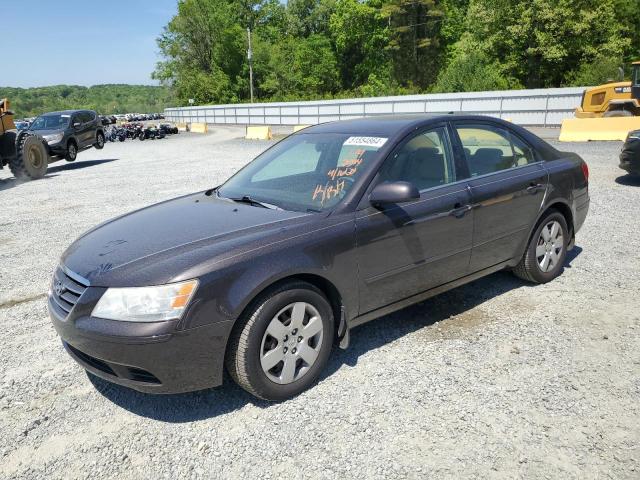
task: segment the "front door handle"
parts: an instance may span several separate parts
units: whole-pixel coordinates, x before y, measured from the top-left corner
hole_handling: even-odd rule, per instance
[[[539,189],[543,188],[543,185],[541,184],[532,182],[529,185],[526,189],[529,193],[533,194],[537,193]]]
[[[455,204],[453,209],[448,214],[457,218],[462,218],[466,213],[472,209],[472,206],[468,204],[464,205],[461,205],[463,204],[459,202]]]

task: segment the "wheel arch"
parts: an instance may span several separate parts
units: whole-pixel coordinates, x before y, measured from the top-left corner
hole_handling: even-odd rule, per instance
[[[519,254],[516,258],[512,259],[512,264],[515,265],[520,261],[532,237],[542,218],[552,210],[555,210],[562,214],[566,221],[569,232],[569,237],[568,250],[572,249],[575,239],[575,230],[572,210],[568,203],[560,199],[554,199],[553,201],[543,207],[540,212],[535,221],[532,225],[528,234],[524,242],[518,250]]]
[[[545,215],[551,210],[555,210],[560,212],[564,217],[568,227],[570,239],[569,244],[569,248],[572,248],[575,236],[574,219],[573,212],[568,204],[558,200],[548,205],[538,218],[536,222],[536,225],[544,215]]]
[[[310,284],[319,289],[325,296],[331,305],[334,319],[336,338],[343,314],[344,305],[342,296],[335,284],[325,277],[312,273],[294,273],[274,280],[263,286],[257,291],[252,294],[250,299],[242,309],[235,322],[244,317],[250,310],[256,306],[256,301],[270,290],[278,288],[280,285],[294,281],[302,281]]]

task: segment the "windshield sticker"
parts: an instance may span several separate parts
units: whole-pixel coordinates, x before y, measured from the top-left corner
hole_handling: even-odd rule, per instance
[[[344,191],[345,187],[345,182],[342,178],[334,182],[330,181],[323,185],[317,185],[314,191],[312,199],[313,201],[320,200],[320,203],[323,204],[330,199],[338,196]]]
[[[312,201],[319,201],[321,205],[333,198],[341,196],[346,192],[347,187],[345,183],[345,179],[351,183],[355,182],[353,177],[358,173],[358,168],[363,162],[363,157],[367,150],[363,149],[358,149],[353,152],[354,158],[347,158],[342,160],[340,165],[328,170],[327,175],[329,178],[325,184],[317,184],[312,195]],[[387,139],[380,139],[385,141]]]
[[[352,136],[345,141],[343,145],[348,146],[348,145],[359,146],[365,146],[373,148],[378,149],[384,145],[389,138],[376,137]]]

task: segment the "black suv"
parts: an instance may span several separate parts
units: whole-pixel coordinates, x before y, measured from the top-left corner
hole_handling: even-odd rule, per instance
[[[28,129],[41,136],[48,143],[49,154],[53,157],[63,158],[70,162],[75,160],[78,152],[94,146],[98,149],[103,149],[105,140],[101,119],[94,111],[86,110],[68,110],[64,111],[46,113],[36,118]]]

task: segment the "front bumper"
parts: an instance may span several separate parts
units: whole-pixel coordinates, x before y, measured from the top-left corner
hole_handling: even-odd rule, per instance
[[[89,372],[108,381],[147,393],[180,393],[213,387],[221,385],[226,341],[232,327],[233,321],[210,324],[187,330],[179,330],[176,322],[138,323],[113,321],[91,317],[90,313],[105,289],[99,288],[87,288],[76,304],[66,316],[50,294],[48,303],[49,311],[54,327],[70,356]]]
[[[67,151],[66,146],[64,141],[62,141],[57,143],[51,144],[47,144],[47,148],[50,156],[65,156]]]

